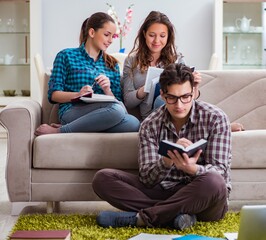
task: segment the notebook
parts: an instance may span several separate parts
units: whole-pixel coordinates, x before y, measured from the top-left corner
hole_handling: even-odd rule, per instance
[[[240,214],[240,223],[239,230],[237,236],[231,238],[230,235],[225,234],[226,238],[232,240],[266,240],[266,205],[247,205],[242,207]]]

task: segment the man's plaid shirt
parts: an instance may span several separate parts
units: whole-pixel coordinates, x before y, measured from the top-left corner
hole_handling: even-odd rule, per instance
[[[165,166],[161,155],[158,154],[159,145],[160,141],[165,139],[169,141],[175,142],[180,138],[186,138],[194,143],[202,138],[208,141],[206,149],[201,155],[197,162],[200,166],[197,175],[203,174],[208,171],[213,171],[217,172],[223,176],[229,192],[230,192],[231,188],[230,168],[231,164],[231,131],[230,122],[227,116],[222,110],[215,106],[201,101],[193,101],[192,107],[188,121],[179,132],[176,132],[175,128],[170,119],[170,115],[165,106],[160,107],[151,114],[142,122],[139,133],[139,169],[140,181],[144,183],[147,187],[151,187],[159,183],[166,189],[170,188],[179,183],[188,183],[195,177],[187,174],[173,166],[170,169]]]

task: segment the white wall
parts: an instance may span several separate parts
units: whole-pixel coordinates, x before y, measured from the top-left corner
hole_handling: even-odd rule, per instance
[[[133,17],[132,30],[123,41],[127,53],[131,50],[137,32],[142,22],[151,10],[157,10],[166,14],[174,24],[176,29],[176,43],[179,51],[183,53],[187,64],[196,66],[196,69],[207,69],[212,52],[213,30],[213,18],[214,0],[122,0],[99,0],[95,1],[91,0],[42,0],[42,35],[43,47],[42,52],[44,59],[44,63],[46,67],[51,67],[55,56],[57,52],[64,48],[73,47],[77,47],[78,43],[80,28],[83,21],[94,12],[99,11],[107,12],[108,8],[106,2],[112,4],[115,8],[121,20],[124,18],[126,8],[132,3],[134,3],[133,10]],[[109,47],[108,52],[117,52],[119,49],[119,40],[115,39],[112,45]]]

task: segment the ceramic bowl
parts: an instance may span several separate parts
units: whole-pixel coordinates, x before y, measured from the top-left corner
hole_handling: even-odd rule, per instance
[[[15,96],[16,94],[16,90],[3,90],[5,96]]]
[[[30,96],[30,90],[21,90],[22,96]]]

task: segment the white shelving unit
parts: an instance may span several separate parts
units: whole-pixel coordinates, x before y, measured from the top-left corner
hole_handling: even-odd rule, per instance
[[[0,106],[4,106],[11,102],[19,99],[32,98],[38,100],[40,88],[33,60],[35,53],[41,53],[42,46],[41,37],[42,28],[41,23],[41,0],[0,0]],[[15,96],[8,96],[4,94],[4,90],[15,90]],[[25,96],[20,90],[30,90],[30,96]]]
[[[214,31],[214,50],[220,60],[220,69],[254,69],[266,68],[266,48],[265,37],[266,31],[265,26],[266,16],[266,3],[261,1],[246,1],[242,2],[236,1],[227,1],[217,0],[215,3],[214,20],[215,18]],[[241,20],[247,23],[248,27],[241,29]]]

